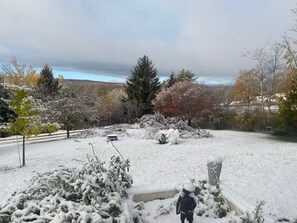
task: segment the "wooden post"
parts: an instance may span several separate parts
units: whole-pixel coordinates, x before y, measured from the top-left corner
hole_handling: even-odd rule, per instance
[[[25,166],[25,136],[23,136],[23,165],[21,166]]]

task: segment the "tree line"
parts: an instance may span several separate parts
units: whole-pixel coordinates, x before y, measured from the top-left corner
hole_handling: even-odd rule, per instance
[[[270,63],[276,64],[275,61],[266,59],[265,63],[263,67],[258,66],[248,71],[240,71],[233,86],[208,86],[204,83],[198,81],[197,75],[190,71],[183,69],[176,73],[172,72],[162,84],[157,76],[157,70],[148,56],[139,58],[125,84],[111,85],[106,84],[97,87],[100,94],[93,94],[94,90],[89,91],[91,84],[84,86],[80,83],[67,85],[61,75],[55,80],[52,69],[46,64],[39,74],[27,65],[19,63],[14,57],[7,65],[2,66],[1,78],[3,83],[0,88],[1,122],[6,123],[17,118],[21,111],[17,111],[13,104],[21,104],[19,100],[26,100],[30,96],[34,101],[31,106],[41,104],[40,109],[43,119],[48,123],[54,123],[61,128],[66,129],[69,135],[69,130],[121,123],[130,123],[145,114],[157,113],[169,117],[179,117],[184,120],[190,125],[197,127],[220,129],[230,129],[251,131],[264,130],[267,126],[287,130],[291,128],[293,118],[285,121],[285,114],[290,106],[284,106],[293,98],[295,71],[292,66],[280,66],[271,73]],[[239,111],[232,106],[235,102],[240,105],[244,105],[246,109]],[[270,108],[276,100],[280,108],[277,112]],[[282,97],[276,98],[277,93]],[[287,126],[283,125],[288,122]]]
[[[125,84],[120,87],[116,85],[104,94],[97,96],[79,91],[72,85],[66,86],[62,77],[54,78],[52,68],[46,64],[39,74],[24,64],[18,63],[15,58],[7,65],[2,66],[0,93],[0,106],[1,110],[0,117],[0,130],[4,133],[21,135],[23,139],[23,165],[25,165],[25,138],[40,133],[50,133],[62,129],[67,130],[67,137],[69,137],[69,130],[121,123],[130,123],[145,114],[161,114],[167,117],[179,117],[190,125],[198,127],[204,127],[218,129],[232,129],[252,131],[257,130],[262,130],[267,126],[269,119],[272,115],[270,110],[265,110],[264,100],[260,100],[259,110],[246,109],[243,113],[230,109],[231,101],[238,100],[249,105],[253,96],[260,96],[256,93],[249,95],[250,99],[246,101],[240,98],[241,94],[245,95],[245,88],[238,84],[242,79],[243,74],[248,76],[252,73],[252,78],[246,82],[258,80],[256,71],[241,73],[237,78],[234,87],[211,87],[202,82],[197,81],[198,77],[193,72],[183,69],[176,74],[172,72],[162,84],[157,76],[157,70],[148,56],[139,58]],[[278,112],[274,113],[276,129],[280,129],[285,132],[296,132],[297,73],[295,68],[287,67],[282,75],[292,75],[289,88],[279,88],[287,90],[284,97],[280,99]],[[262,126],[258,129],[254,128],[256,124]],[[238,89],[242,90],[235,94]],[[268,95],[263,93],[263,97]]]

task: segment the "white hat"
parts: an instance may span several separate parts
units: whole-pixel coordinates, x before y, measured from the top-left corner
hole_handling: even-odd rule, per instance
[[[187,190],[185,191],[194,192],[195,190],[195,186],[193,184],[189,183],[187,185],[186,183],[183,187],[183,189]]]

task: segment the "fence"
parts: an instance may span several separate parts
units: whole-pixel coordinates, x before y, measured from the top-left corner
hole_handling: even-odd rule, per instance
[[[38,136],[33,136],[26,138],[26,144],[31,143],[35,143],[49,141],[53,141],[57,140],[66,139],[67,137],[67,131],[60,131],[52,133],[47,133],[36,135]],[[12,136],[4,138],[0,138],[0,146],[4,145],[13,144],[22,143],[22,136],[18,135],[16,136]],[[75,131],[70,131],[70,136],[77,134],[86,130],[73,130]]]

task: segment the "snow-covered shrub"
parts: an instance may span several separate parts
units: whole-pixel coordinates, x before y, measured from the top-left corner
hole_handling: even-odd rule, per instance
[[[248,213],[248,212],[243,215],[245,216],[241,216],[242,222],[245,223],[263,223],[264,221],[264,219],[262,215],[263,215],[263,207],[265,202],[263,201],[259,201],[257,205],[254,212],[252,214]],[[288,221],[289,223],[289,220]]]
[[[168,132],[168,139],[171,144],[177,144],[178,142],[179,137],[179,133],[178,129],[169,129]]]
[[[125,136],[142,138],[149,139],[160,139],[161,134],[159,133],[163,130],[168,130],[172,129],[176,130],[175,134],[172,134],[172,144],[176,143],[178,138],[186,139],[193,138],[197,139],[200,138],[206,138],[213,137],[210,133],[204,130],[199,129],[195,129],[189,126],[188,126],[186,122],[177,117],[173,117],[165,118],[164,116],[156,114],[157,115],[145,115],[140,118],[137,123],[131,124],[118,124],[104,127],[104,129],[98,129],[86,130],[72,137],[75,138],[84,138],[97,136],[101,136],[105,137],[111,134],[116,134],[120,137],[125,137]]]
[[[88,138],[95,137],[100,135],[99,133],[94,130],[96,129],[87,129],[71,136],[71,138],[77,139],[84,138]]]
[[[124,171],[129,164],[114,156],[111,159],[108,170],[98,159],[92,160],[77,168],[69,168],[61,166],[52,172],[40,173],[31,179],[31,186],[23,190],[16,192],[0,209],[0,223],[13,222],[37,222],[41,223],[46,222],[100,222],[104,223],[119,222],[124,222],[125,216],[123,216],[123,205],[122,207],[123,198],[127,196],[125,190],[131,186],[132,182],[131,176]]]
[[[206,138],[213,137],[210,133],[204,130],[196,129],[193,128],[180,118],[176,117],[170,117],[166,118],[159,114],[155,114],[157,115],[148,115],[142,116],[139,120],[139,124],[140,128],[144,128],[151,131],[153,134],[150,135],[156,134],[161,130],[175,129],[179,131],[179,137],[182,138],[186,139],[191,138]]]
[[[194,129],[187,125],[187,123],[177,117],[170,117],[166,118],[163,116],[159,114],[155,114],[157,115],[146,115],[142,116],[139,120],[139,124],[141,128],[145,128],[152,127],[162,129],[168,129],[172,128],[176,129],[193,131]]]
[[[193,181],[194,185],[195,185],[195,189],[194,193],[198,200],[197,209],[196,207],[195,212],[198,216],[213,217],[218,217],[220,218],[226,216],[230,209],[228,205],[226,200],[222,197],[222,195],[218,186],[213,186],[209,185],[206,181],[201,181],[197,182]]]

